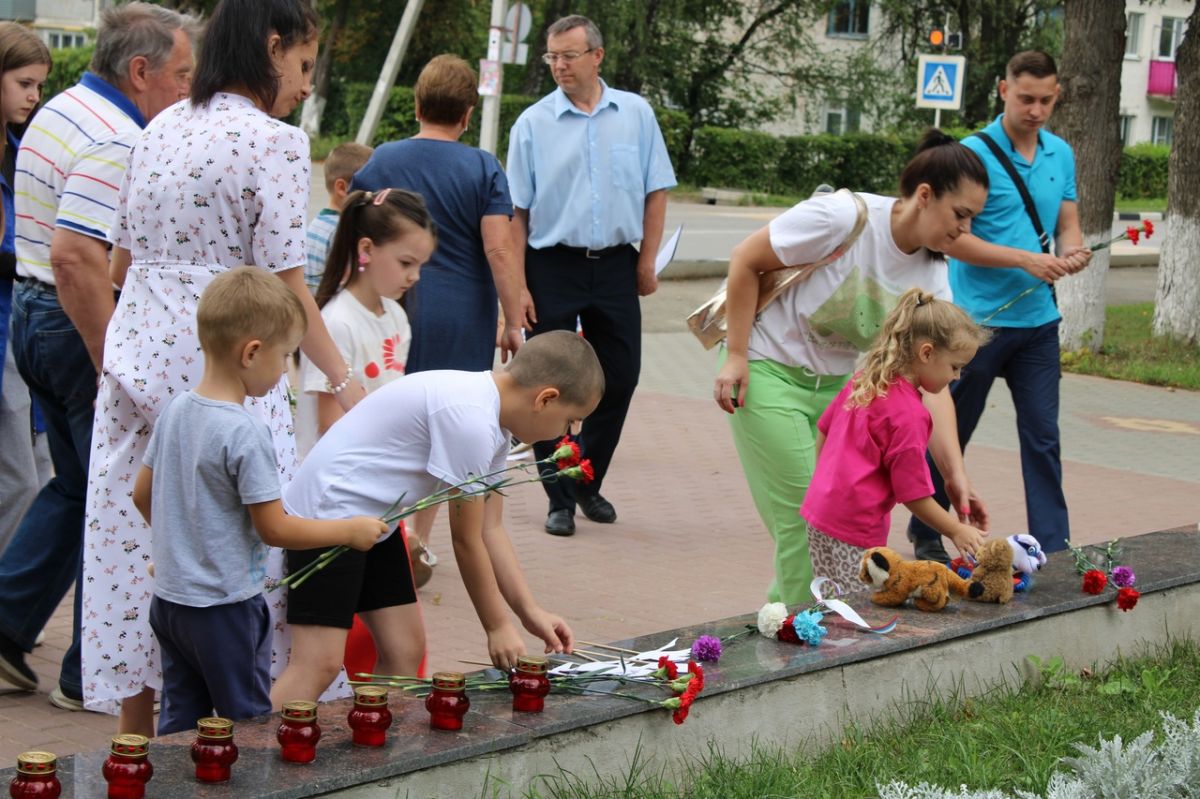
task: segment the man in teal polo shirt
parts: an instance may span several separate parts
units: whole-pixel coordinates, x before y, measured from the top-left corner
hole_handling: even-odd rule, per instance
[[[993,339],[982,348],[951,389],[956,408],[959,439],[964,450],[984,410],[989,391],[997,376],[1006,379],[1015,407],[1029,530],[1048,553],[1065,549],[1069,539],[1068,513],[1063,492],[1058,421],[1060,371],[1058,330],[1060,318],[1052,287],[1057,279],[1085,268],[1091,252],[1083,246],[1076,199],[1074,155],[1066,141],[1044,130],[1060,92],[1054,59],[1042,52],[1028,51],[1016,54],[1007,65],[1006,78],[998,84],[1005,112],[982,132],[996,145],[994,151],[980,134],[962,140],[980,156],[987,168],[991,187],[983,211],[973,220],[971,233],[962,235],[947,253],[953,298],[975,321],[992,329]],[[918,559],[950,561],[936,532],[914,518],[908,531]],[[1026,187],[1045,237],[1040,237],[1019,190],[1001,158],[1007,159]],[[938,502],[949,505],[940,476],[931,462]]]

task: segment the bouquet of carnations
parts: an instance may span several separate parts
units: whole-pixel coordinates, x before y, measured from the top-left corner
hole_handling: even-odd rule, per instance
[[[550,482],[559,479],[575,479],[585,484],[594,480],[594,472],[590,459],[582,459],[579,445],[565,437],[559,441],[554,452],[547,459],[510,465],[502,469],[448,486],[407,506],[401,506],[406,496],[402,495],[379,517],[390,526],[396,524],[401,520],[422,510],[449,502],[459,497],[460,492],[473,493],[498,492],[505,488],[523,483]],[[318,558],[267,588],[271,592],[282,586],[296,588],[350,548],[343,545],[326,550]],[[541,473],[539,467],[548,464],[555,464],[555,470]]]
[[[782,602],[768,603],[759,610],[756,628],[762,636],[794,644],[806,644],[815,648],[829,632],[821,625],[825,614],[832,613],[864,631],[879,634],[891,632],[896,626],[898,615],[883,625],[872,626],[847,604],[836,597],[843,593],[839,585],[826,577],[817,577],[809,586],[815,602],[809,608],[793,613]],[[833,588],[833,596],[824,596],[825,586]]]
[[[1136,582],[1136,576],[1131,568],[1117,564],[1121,557],[1122,551],[1117,540],[1115,539],[1102,546],[1086,547],[1069,546],[1074,559],[1076,571],[1083,577],[1081,590],[1086,593],[1096,595],[1103,593],[1110,586],[1116,590],[1116,604],[1121,611],[1128,611],[1134,608],[1140,598],[1140,593],[1133,587]],[[1089,548],[1095,555],[1088,553]]]

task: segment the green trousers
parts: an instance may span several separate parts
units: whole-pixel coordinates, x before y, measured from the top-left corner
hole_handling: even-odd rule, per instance
[[[786,366],[770,360],[756,360],[749,363],[750,380],[746,403],[730,417],[733,438],[757,511],[773,540],[775,577],[768,589],[768,602],[784,602],[790,607],[810,600],[809,586],[813,576],[805,520],[797,514],[813,475],[816,459],[816,424],[825,409],[847,382],[849,375],[831,376],[815,375],[805,368]]]

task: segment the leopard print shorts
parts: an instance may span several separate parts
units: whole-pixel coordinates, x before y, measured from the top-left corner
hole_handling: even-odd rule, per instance
[[[868,588],[859,579],[862,557],[866,549],[854,546],[827,535],[806,522],[808,535],[810,557],[812,564],[814,577],[826,577],[833,580],[847,593]]]

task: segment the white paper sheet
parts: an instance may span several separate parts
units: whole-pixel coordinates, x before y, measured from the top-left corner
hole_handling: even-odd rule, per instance
[[[655,268],[655,276],[659,275],[674,258],[682,232],[682,224],[680,224],[671,236],[660,249],[656,257]]]

